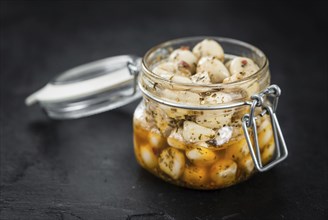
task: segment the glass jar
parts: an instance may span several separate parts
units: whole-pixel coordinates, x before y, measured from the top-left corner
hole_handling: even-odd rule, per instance
[[[263,95],[254,99],[254,106],[251,96],[259,93],[267,88],[270,84],[270,75],[267,58],[260,50],[255,47],[237,40],[218,38],[212,38],[221,44],[225,52],[225,63],[237,55],[250,58],[256,62],[260,68],[258,72],[241,80],[230,83],[225,83],[205,85],[178,83],[160,77],[151,71],[160,62],[166,59],[173,50],[182,47],[192,47],[205,38],[198,37],[175,40],[163,43],[149,50],[143,58],[141,72],[139,80],[139,87],[143,93],[143,99],[135,111],[133,120],[134,134],[134,149],[136,158],[139,164],[148,171],[164,180],[177,185],[197,189],[216,189],[226,187],[246,180],[258,170],[267,169],[266,165],[274,158],[278,159],[282,156],[277,154],[270,117],[267,113],[260,116],[262,109],[258,100],[269,103]],[[258,159],[256,168],[248,145],[252,145],[254,159]],[[249,115],[251,108],[253,112],[253,119],[249,120]],[[243,120],[245,125],[246,137],[243,128]],[[254,145],[254,137],[258,143]],[[228,94],[229,99],[223,94]],[[253,127],[250,122],[254,122]],[[259,150],[255,150],[257,145]]]
[[[133,117],[134,137],[134,150],[136,158],[139,164],[150,172],[164,180],[177,185],[197,189],[216,189],[226,187],[244,181],[257,172],[267,171],[287,157],[287,149],[276,115],[276,110],[280,93],[279,87],[275,85],[270,85],[270,75],[267,58],[259,49],[246,43],[232,39],[215,37],[194,37],[174,40],[163,43],[150,49],[141,60],[139,56],[125,55],[112,57],[79,66],[64,72],[41,89],[29,96],[26,100],[27,106],[38,102],[50,118],[61,119],[80,118],[117,108],[142,97],[144,97],[136,109]],[[160,77],[152,72],[153,68],[168,57],[174,49],[182,47],[191,47],[206,38],[210,38],[220,43],[225,53],[225,65],[229,65],[229,61],[236,56],[249,57],[260,67],[257,72],[249,76],[234,82],[215,84],[203,84],[179,83]]]

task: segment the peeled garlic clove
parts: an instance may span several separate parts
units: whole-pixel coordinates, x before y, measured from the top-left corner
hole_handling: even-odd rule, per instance
[[[150,112],[155,122],[156,127],[159,129],[163,136],[167,137],[170,133],[173,128],[172,127],[170,121],[171,123],[171,120],[165,113],[161,108],[156,108]]]
[[[232,139],[230,141],[231,145],[232,144],[239,141],[242,138],[244,138],[244,132],[242,128],[243,127],[237,127],[239,126],[235,127],[233,124],[233,128]]]
[[[209,75],[212,83],[220,83],[226,78],[230,76],[230,74],[229,72],[225,66],[218,58],[214,57],[208,57],[210,56],[206,57],[202,57],[199,61],[197,67],[197,72],[201,72],[205,71],[208,72]]]
[[[136,140],[143,134],[141,133],[137,134],[137,133],[139,130],[140,129],[134,131],[133,141],[133,144],[135,156],[139,164],[140,162],[141,166],[143,163],[140,152],[140,145],[139,141]]]
[[[226,149],[228,147],[224,144],[219,146],[216,146],[212,144],[210,144],[212,140],[205,142],[198,142],[191,145],[190,147],[200,147],[208,149],[214,151],[216,153],[217,153],[222,150]]]
[[[230,61],[229,70],[230,70],[231,76],[224,79],[222,83],[229,83],[237,81],[249,76],[253,74],[259,70],[259,68],[256,63],[252,60],[248,58],[242,57],[237,57]],[[248,85],[246,85],[240,86],[244,89],[245,89],[249,96],[250,96],[259,91],[259,87],[257,83],[256,82]]]
[[[216,154],[212,151],[208,149],[201,147],[196,147],[186,151],[186,155],[189,160],[194,164],[199,165],[208,165],[214,163],[217,158]]]
[[[248,174],[253,172],[254,170],[254,163],[252,158],[251,155],[249,155],[245,157],[239,162],[239,166]]]
[[[222,92],[213,92],[209,94],[211,95],[205,95],[202,100],[201,103],[202,104],[209,104],[211,105],[216,104],[220,104],[227,103],[233,100],[230,94]]]
[[[173,62],[163,62],[159,64],[153,69],[153,72],[157,73],[156,72],[155,70],[164,70],[173,74],[175,73],[176,69],[176,64]]]
[[[187,69],[192,73],[195,71],[196,67],[197,59],[193,53],[187,49],[183,49],[179,48],[181,49],[177,49],[172,52],[169,57],[169,61],[170,61],[174,62],[178,64],[178,68],[182,71],[185,69]]]
[[[259,132],[258,136],[259,146],[261,150],[263,149],[265,145],[266,145],[271,141],[273,140],[273,132],[270,122],[266,128],[265,128],[260,132]]]
[[[172,147],[179,149],[184,150],[186,149],[186,145],[182,136],[182,129],[180,128],[178,129],[176,129],[172,130],[171,134],[169,135],[167,139],[167,143]]]
[[[191,67],[187,62],[183,61],[179,61],[177,64],[177,74],[183,75],[184,76],[189,77],[195,72],[196,68],[196,63],[194,63]]]
[[[204,111],[203,114],[200,114],[196,116],[195,122],[200,125],[205,127],[214,129],[223,127],[224,126],[230,124],[232,115],[233,115],[233,111],[231,110],[218,110],[212,111],[208,110],[210,111]]]
[[[244,138],[239,141],[229,146],[226,150],[226,157],[233,160],[238,161],[242,160],[244,158],[249,155],[249,149],[246,141]]]
[[[271,126],[271,123],[269,118],[268,117],[264,117],[257,129],[258,132],[261,132],[265,129]]]
[[[142,160],[146,167],[152,169],[156,167],[158,163],[157,158],[153,151],[152,150],[150,146],[144,145],[145,146],[140,146],[140,155]]]
[[[231,184],[235,181],[236,177],[237,169],[237,165],[234,161],[226,159],[224,159],[219,161],[214,164],[213,165],[210,170],[210,176],[213,181],[217,184],[221,186],[227,186]]]
[[[147,130],[150,130],[154,125],[155,127],[155,122],[152,116],[147,113],[144,103],[141,102],[136,109],[136,110],[134,113],[134,118],[133,116],[134,123],[135,125],[139,125],[143,128]]]
[[[272,157],[273,158],[275,151],[275,145],[273,139],[270,143],[265,146],[261,154],[262,164],[264,164],[264,165],[271,161]]]
[[[164,110],[168,117],[169,117],[173,118],[177,120],[181,120],[184,119],[185,115],[188,114],[188,110],[175,108],[174,107],[166,106],[162,106],[160,107]]]
[[[244,57],[236,57],[231,61],[230,68],[229,67],[231,75],[239,75],[243,77],[249,76],[258,71],[259,69],[258,65],[252,60],[248,58]]]
[[[211,80],[207,72],[205,70],[204,72],[200,72],[195,74],[196,75],[191,76],[191,81],[196,84],[210,84],[211,82]]]
[[[187,77],[179,75],[174,75],[168,79],[172,81],[172,82],[179,83],[189,84],[192,83],[192,80],[191,80]]]
[[[241,141],[241,139],[245,138],[242,128],[239,128],[233,127],[232,134],[232,136],[229,141],[220,146],[220,148],[226,149],[233,145],[239,143],[237,142]]]
[[[164,70],[156,70],[156,74],[162,78],[166,80],[171,80],[174,75],[175,74],[172,74]]]
[[[216,137],[212,140],[208,141],[213,145],[216,146],[220,146],[227,142],[231,139],[233,130],[232,127],[226,126],[221,128],[217,131],[217,133]]]
[[[195,121],[200,125],[210,128],[220,128],[231,123],[231,119],[234,113],[234,109],[229,109],[227,110],[217,110],[213,111],[211,110],[203,111],[203,114],[197,115]],[[199,102],[203,105],[210,105],[227,103],[231,101],[232,99],[230,95],[226,93],[220,92],[214,92],[207,96],[203,97],[201,102]]]
[[[151,146],[152,147],[158,149],[162,147],[163,147],[165,140],[160,131],[156,128],[152,128],[148,135],[148,140]]]
[[[234,74],[236,75],[232,75],[226,78],[221,82],[223,83],[229,83],[237,81],[243,78],[244,77],[240,74]]]
[[[165,79],[169,80],[170,78],[174,76],[174,74],[176,71],[176,65],[174,63],[170,62],[165,62],[156,66],[152,71],[156,74],[160,76]]]
[[[161,92],[162,94],[162,98],[167,100],[176,102],[181,103],[199,104],[200,100],[200,96],[197,94],[193,92],[187,91],[179,91],[167,89],[165,89]]]
[[[214,138],[216,133],[211,129],[201,126],[193,122],[189,121],[185,121],[183,125],[183,130],[182,134],[184,139],[188,142],[195,143],[193,142],[206,141]]]
[[[190,146],[194,148],[200,147],[204,148],[208,148],[209,150],[210,146],[207,142],[196,142],[190,145]],[[212,148],[211,150],[213,150]]]
[[[173,62],[163,62],[156,66],[152,71],[156,74],[167,80],[171,80],[173,76],[178,75],[186,77],[190,77],[191,76],[191,72],[190,69],[185,68],[184,63],[184,62],[177,63]]]
[[[224,52],[220,44],[217,42],[213,40],[207,39],[204,40],[195,45],[192,51],[195,56],[199,59],[204,56],[214,56],[223,61],[224,59]]]
[[[185,165],[185,158],[183,153],[176,149],[171,147],[164,149],[161,153],[159,157],[159,166],[162,171],[168,175],[173,179],[177,179],[181,176],[184,171]]]
[[[239,86],[243,92],[244,90],[246,94],[247,92],[247,97],[250,97],[255,94],[260,92],[260,88],[259,83],[255,81],[256,82],[249,82],[251,83],[245,82],[241,85],[239,85]],[[240,80],[244,78],[245,77],[239,74],[237,74],[226,78],[223,81],[223,83],[229,83],[234,82]],[[246,98],[246,95],[245,96]]]
[[[159,107],[162,108],[164,110],[168,117],[172,118],[176,120],[180,120],[185,119],[186,115],[191,115],[192,113],[192,111],[190,110],[178,108],[162,105]]]
[[[196,166],[192,166],[192,165],[186,167],[182,176],[182,179],[188,184],[192,185],[199,186],[203,184],[208,180],[208,176],[207,169],[206,167]]]

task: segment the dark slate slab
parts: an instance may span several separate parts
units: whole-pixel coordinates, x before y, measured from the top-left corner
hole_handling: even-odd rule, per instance
[[[328,183],[327,144],[327,35],[323,34],[327,26],[326,8],[320,3],[295,4],[290,7],[282,3],[266,3],[192,2],[169,2],[165,4],[147,2],[113,3],[103,1],[85,2],[78,1],[64,2],[1,2],[1,180],[0,219],[203,219],[326,219],[328,203],[327,188]],[[113,111],[82,119],[66,121],[50,121],[36,106],[29,108],[24,105],[24,98],[47,82],[60,72],[83,63],[119,54],[137,54],[141,56],[153,45],[172,38],[197,35],[212,35],[236,38],[256,45],[266,53],[270,60],[273,82],[281,86],[283,93],[279,107],[279,117],[290,152],[289,159],[269,172],[255,176],[247,182],[226,189],[213,191],[198,191],[181,188],[165,183],[149,174],[137,165],[133,155],[132,138],[132,115],[137,102]]]

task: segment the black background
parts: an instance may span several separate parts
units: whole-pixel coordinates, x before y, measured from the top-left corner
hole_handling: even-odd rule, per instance
[[[305,4],[295,4],[254,2],[248,4],[235,2],[136,2],[132,3],[96,1],[90,2],[73,1],[69,2],[1,2],[1,186],[0,213],[1,219],[214,219],[324,219],[327,215],[328,198],[327,127],[327,37],[324,33],[327,28],[327,7],[322,3],[309,2]],[[267,173],[259,174],[246,182],[226,189],[213,191],[199,191],[186,189],[167,184],[149,174],[137,165],[133,155],[132,130],[132,114],[137,102],[113,111],[82,119],[66,121],[51,121],[35,106],[29,108],[24,105],[24,99],[62,71],[83,63],[119,54],[137,54],[141,56],[151,47],[158,43],[174,38],[199,35],[209,35],[235,38],[254,44],[265,52],[270,61],[272,82],[279,85],[283,92],[279,105],[278,114],[290,153],[289,159]]]

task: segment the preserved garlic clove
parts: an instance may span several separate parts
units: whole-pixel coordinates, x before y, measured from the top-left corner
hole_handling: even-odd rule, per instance
[[[265,146],[261,154],[262,164],[264,165],[271,161],[272,157],[273,158],[275,151],[275,145],[273,139],[270,143]]]
[[[210,128],[220,128],[231,123],[231,119],[234,113],[234,110],[230,109],[228,110],[217,110],[213,111],[211,110],[203,111],[203,114],[201,114],[197,115],[195,121],[200,125]],[[231,101],[232,99],[230,95],[226,93],[220,92],[214,92],[209,95],[203,96],[202,100],[200,103],[203,105],[210,105],[226,103]]]
[[[201,104],[212,104],[210,105],[217,104],[221,104],[230,102],[232,99],[231,95],[227,93],[221,92],[213,92],[208,95],[206,95],[206,92],[202,99]]]
[[[197,104],[195,105],[199,104],[200,100],[200,96],[197,94],[193,92],[187,91],[179,91],[167,89],[164,89],[162,92],[163,99],[166,99],[170,101],[180,102],[184,103]]]
[[[146,167],[152,169],[156,167],[158,163],[157,158],[157,157],[152,150],[151,147],[150,147],[146,145],[142,145],[144,146],[140,146],[140,152],[141,158]]]
[[[151,147],[156,148],[158,149],[163,147],[165,140],[160,131],[156,128],[152,128],[149,133],[148,136],[148,140],[151,145]]]
[[[245,157],[239,162],[239,166],[245,171],[247,172],[245,173],[249,173],[248,174],[253,172],[254,170],[254,163],[252,158],[251,155],[249,155]]]
[[[260,88],[258,82],[252,82],[248,83],[244,82],[241,86],[240,84],[240,89],[243,91],[245,91],[245,98],[248,97],[250,97],[255,94],[259,92],[260,92]],[[237,74],[226,78],[223,81],[223,83],[229,83],[234,82],[236,81],[244,78],[245,77],[239,74]]]
[[[201,72],[194,74],[196,75],[191,76],[191,81],[196,84],[210,84],[211,82],[211,80],[208,74],[208,72],[204,71],[205,72]]]
[[[158,128],[164,137],[167,137],[170,133],[173,128],[171,125],[171,123],[172,119],[169,118],[161,108],[156,108],[153,110],[151,110],[151,114],[155,122],[156,127]]]
[[[172,74],[164,70],[156,70],[156,74],[166,80],[171,80],[174,75],[175,74]]]
[[[233,111],[231,110],[216,110],[214,111],[211,110],[207,111],[203,111],[203,114],[200,114],[196,116],[195,122],[200,125],[205,127],[214,129],[223,127],[224,126],[230,124],[232,115],[233,115]]]
[[[174,119],[175,120],[182,120],[189,116],[193,112],[190,110],[184,109],[172,107],[164,105],[161,105],[160,108],[162,108],[164,110],[168,117],[170,117]]]
[[[210,148],[210,145],[206,142],[197,142],[190,145],[190,146],[194,148],[200,147],[205,148]]]
[[[179,75],[174,75],[168,79],[172,81],[172,82],[179,83],[183,83],[185,84],[192,83],[192,80],[191,80],[187,77]]]
[[[156,66],[152,71],[156,74],[160,76],[165,79],[169,80],[170,78],[174,76],[174,74],[176,71],[176,65],[174,63],[170,62],[165,62]]]
[[[202,57],[199,61],[197,67],[197,72],[201,72],[205,71],[208,72],[210,78],[212,83],[220,83],[226,78],[230,76],[230,74],[229,72],[223,63],[217,58],[212,56],[213,57],[207,56],[209,57]]]
[[[190,148],[191,147],[200,147],[208,149],[213,151],[217,153],[218,152],[221,150],[223,150],[227,148],[228,146],[224,144],[223,145],[217,146],[213,145],[212,140],[204,142],[199,142],[191,144]]]
[[[226,186],[231,184],[235,181],[236,177],[237,169],[237,165],[234,161],[226,159],[224,159],[217,162],[211,167],[210,174],[211,179],[217,184],[221,186]]]
[[[186,145],[183,138],[182,133],[182,129],[180,128],[176,129],[173,129],[171,133],[167,139],[167,143],[172,147],[179,149],[184,150],[186,149]]]
[[[261,132],[260,131],[258,136],[259,146],[261,150],[262,150],[266,144],[267,145],[272,139],[273,141],[273,132],[270,122],[266,128],[264,128]]]
[[[163,150],[159,157],[159,166],[162,171],[168,175],[173,179],[177,179],[181,176],[184,171],[185,165],[185,158],[183,153],[182,153],[177,149],[170,147]]]
[[[178,69],[181,71],[189,70],[192,73],[194,73],[196,69],[196,67],[197,59],[193,53],[186,48],[179,48],[181,49],[177,49],[172,52],[169,57],[169,61],[170,61],[174,62],[178,64]]]
[[[220,128],[217,132],[217,134],[215,138],[207,142],[214,146],[218,146],[223,145],[223,144],[228,142],[231,139],[233,130],[232,127],[227,126]]]
[[[254,83],[250,83],[246,85],[242,85],[241,88],[242,88],[247,92],[248,96],[249,97],[250,97],[255,94],[259,92],[260,92],[260,87],[258,82],[252,82]]]
[[[189,160],[194,164],[199,165],[207,165],[211,164],[215,161],[217,157],[215,153],[212,151],[208,149],[201,147],[196,147],[186,151],[186,155]]]
[[[261,122],[257,128],[257,131],[260,132],[261,132],[265,129],[271,126],[271,123],[269,118],[265,116],[261,119],[263,120],[260,120]]]
[[[237,81],[243,78],[245,78],[240,74],[235,74],[237,75],[232,75],[226,78],[221,82],[223,83],[229,83]]]
[[[239,141],[229,146],[226,150],[226,157],[233,160],[238,161],[242,160],[242,159],[248,155],[249,155],[249,149],[246,141],[244,138]]]
[[[143,161],[141,157],[140,148],[140,143],[138,139],[139,136],[140,138],[140,134],[134,133],[133,141],[134,145],[134,150],[136,158],[139,164],[140,163],[142,165],[143,165]]]
[[[214,138],[216,133],[215,132],[214,130],[201,126],[196,123],[189,121],[185,121],[183,125],[183,130],[182,134],[185,141],[192,143],[203,141],[206,141]]]
[[[207,169],[206,167],[196,166],[192,166],[192,165],[186,167],[184,172],[182,178],[187,184],[199,186],[203,184],[207,181],[208,177]]]
[[[252,60],[248,58],[244,57],[235,57],[231,62],[230,67],[229,69],[232,76],[235,75],[239,75],[243,78],[251,75],[258,71],[259,69],[258,65]]]
[[[199,59],[204,56],[214,56],[218,58],[219,60],[223,61],[224,59],[224,53],[223,49],[219,43],[213,40],[207,39],[204,40],[195,45],[192,51],[195,56]]]
[[[181,63],[167,62],[163,62],[156,66],[153,70],[154,73],[160,76],[165,79],[170,80],[171,80],[173,76],[178,75],[186,77],[190,77],[191,75],[191,71],[181,66]]]
[[[146,129],[149,130],[154,126],[155,126],[155,122],[152,116],[148,114],[146,109],[144,103],[141,102],[136,109],[136,110],[134,113],[134,115],[133,120],[134,118],[134,123],[137,124]]]

